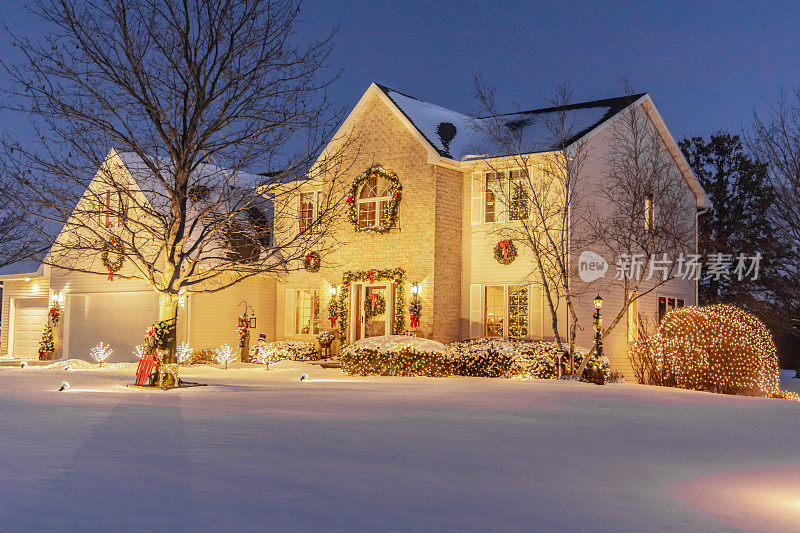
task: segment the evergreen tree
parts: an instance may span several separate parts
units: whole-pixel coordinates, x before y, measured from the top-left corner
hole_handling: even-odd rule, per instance
[[[49,321],[48,321],[43,332],[42,337],[40,341],[39,352],[40,360],[46,352],[53,352],[55,349],[54,344],[53,333],[52,328]]]
[[[735,278],[715,280],[704,275],[699,284],[699,299],[701,304],[732,303],[758,312],[767,293],[769,285],[769,263],[775,261],[778,248],[773,244],[771,224],[767,212],[773,200],[773,192],[768,180],[766,165],[758,161],[745,151],[739,136],[720,131],[709,138],[695,137],[682,140],[679,144],[691,167],[711,200],[712,208],[698,218],[698,252],[703,256],[704,272],[711,254],[729,254],[735,259],[740,252],[749,257],[761,252],[763,258],[760,263],[759,280],[747,279],[740,281]]]

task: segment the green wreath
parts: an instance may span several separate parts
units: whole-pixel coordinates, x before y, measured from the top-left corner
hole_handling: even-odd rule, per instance
[[[121,242],[117,241],[115,237],[112,237],[110,241],[105,242],[102,249],[101,260],[103,265],[108,271],[110,276],[122,269],[124,262],[124,248]],[[114,252],[118,254],[117,259],[113,262],[109,260],[109,252]]]
[[[364,312],[367,318],[371,318],[383,314],[386,310],[386,299],[382,294],[378,293],[371,293],[375,294],[374,303],[374,308],[372,304],[373,303],[372,298],[365,298],[364,307]]]
[[[313,251],[306,254],[303,260],[303,265],[306,271],[314,273],[320,271],[321,261],[321,255],[317,252]]]
[[[507,265],[513,262],[516,258],[518,253],[513,241],[508,240],[498,242],[494,248],[494,256],[497,261],[502,264]]]
[[[346,200],[348,207],[348,214],[350,221],[354,226],[357,232],[372,232],[381,234],[386,233],[396,226],[398,218],[399,203],[402,197],[402,186],[397,175],[392,172],[386,170],[379,165],[374,165],[369,168],[353,182]],[[386,194],[391,197],[388,202],[386,219],[377,226],[372,227],[360,228],[358,220],[358,195],[364,183],[373,176],[382,177],[387,180],[392,184]],[[380,217],[380,212],[375,215]]]

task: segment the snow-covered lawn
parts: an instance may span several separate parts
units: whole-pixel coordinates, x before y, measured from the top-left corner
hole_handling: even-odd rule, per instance
[[[0,368],[0,530],[226,530],[230,531],[319,530],[729,531],[733,529],[776,531],[796,530],[800,507],[799,404],[788,401],[726,396],[625,384],[598,386],[578,383],[471,378],[357,378],[303,363],[284,361],[265,372],[264,367],[184,368],[183,378],[206,382],[210,386],[165,392],[144,391],[120,386],[133,381],[134,364],[109,364],[100,369]],[[56,392],[65,379],[72,390]]]

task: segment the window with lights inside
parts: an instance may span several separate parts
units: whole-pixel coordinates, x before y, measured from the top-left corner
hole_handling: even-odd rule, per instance
[[[392,194],[392,182],[380,176],[372,176],[364,182],[358,195],[357,203],[358,225],[359,229],[381,226],[387,222],[389,214],[389,206]]]

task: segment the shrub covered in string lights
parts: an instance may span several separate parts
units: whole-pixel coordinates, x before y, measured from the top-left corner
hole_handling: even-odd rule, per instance
[[[688,307],[671,311],[662,321],[654,335],[639,341],[632,346],[629,355],[632,360],[648,360],[653,362],[655,376],[659,384],[681,388],[731,394],[790,398],[797,399],[796,395],[779,390],[778,362],[774,343],[770,333],[762,322],[752,314],[728,305],[718,304],[704,307]]]
[[[453,373],[457,375],[485,377],[504,377],[528,379],[553,379],[558,376],[557,363],[559,353],[557,344],[553,342],[529,340],[510,340],[484,338],[448,344],[453,360]],[[582,348],[577,348],[574,357],[573,365],[576,369],[588,352]],[[601,367],[606,375],[610,377],[611,371],[607,359],[603,358]],[[568,367],[568,359],[562,362]]]
[[[438,342],[427,339],[400,335],[389,335],[364,339],[346,347],[340,356],[343,371],[349,374],[364,375],[444,377],[451,374],[451,360],[446,346]]]
[[[263,364],[271,364],[285,359],[298,361],[313,360],[318,358],[318,352],[313,343],[300,341],[278,341],[276,342],[266,343],[255,348],[253,357],[254,361]]]

